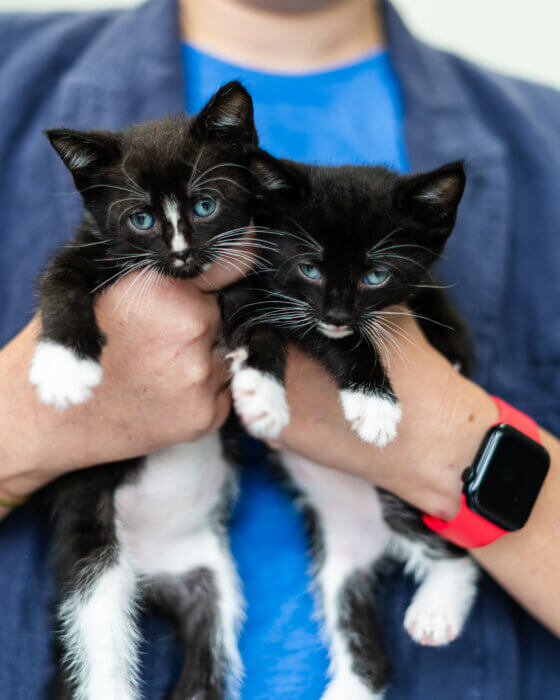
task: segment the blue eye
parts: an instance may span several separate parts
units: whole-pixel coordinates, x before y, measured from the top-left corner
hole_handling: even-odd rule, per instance
[[[211,215],[215,212],[217,205],[216,200],[211,197],[206,197],[196,200],[193,206],[193,211],[196,216],[202,218],[207,217]]]
[[[133,226],[138,229],[144,231],[150,230],[155,227],[156,221],[154,217],[150,214],[146,212],[138,212],[130,216],[130,220]]]
[[[389,277],[389,271],[382,269],[371,270],[364,278],[363,281],[365,285],[372,286],[377,286],[381,285],[386,282]]]
[[[322,278],[322,275],[318,267],[314,265],[305,263],[299,265],[299,268],[302,274],[309,279],[314,280],[318,280]]]

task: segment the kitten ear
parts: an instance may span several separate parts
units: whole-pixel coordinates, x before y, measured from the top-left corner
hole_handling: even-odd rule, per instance
[[[248,157],[248,166],[254,180],[257,193],[263,198],[269,199],[271,194],[281,198],[295,200],[302,198],[309,192],[309,182],[302,166],[291,161],[278,159],[261,149],[255,149]]]
[[[246,89],[237,81],[231,81],[219,89],[194,119],[191,129],[198,137],[222,140],[239,141],[243,143],[258,145],[258,138],[254,123],[252,98]]]
[[[85,175],[90,168],[97,168],[113,164],[120,154],[119,140],[117,135],[111,132],[97,131],[83,132],[67,129],[53,129],[44,131],[51,144],[74,177]]]
[[[396,202],[397,206],[402,212],[427,228],[432,235],[446,238],[450,234],[456,219],[457,211],[464,189],[466,180],[463,162],[459,161],[442,166],[431,172],[407,176],[403,176],[397,189]]]

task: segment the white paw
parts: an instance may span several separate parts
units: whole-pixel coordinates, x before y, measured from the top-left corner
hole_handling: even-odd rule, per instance
[[[379,394],[368,394],[360,391],[344,390],[340,392],[340,398],[346,419],[350,422],[353,430],[366,442],[382,447],[394,440],[397,434],[397,426],[401,419],[402,414],[400,405],[397,401],[391,400]]]
[[[37,345],[33,358],[29,378],[31,383],[36,387],[39,398],[43,403],[62,409],[85,402],[90,398],[92,391],[101,381],[103,372],[100,364],[92,359],[80,359],[71,349],[51,341],[40,341]]]
[[[405,614],[404,627],[413,639],[422,645],[439,646],[448,644],[459,635],[472,607],[476,595],[479,570],[469,556],[459,559],[431,561],[429,572],[417,591]]]
[[[321,700],[382,700],[384,693],[383,691],[374,691],[369,689],[355,674],[345,673],[336,676],[331,680],[327,688],[322,696]]]
[[[233,373],[231,385],[233,400],[236,411],[250,433],[256,437],[264,439],[272,439],[277,438],[283,428],[288,425],[290,417],[284,386],[271,375],[246,366],[244,364],[247,357],[246,351],[241,347],[237,356],[230,354],[233,360],[231,368]]]
[[[432,606],[415,600],[407,609],[404,620],[404,627],[413,640],[424,646],[441,646],[454,641],[461,631],[463,621],[455,611],[442,609],[435,600]]]

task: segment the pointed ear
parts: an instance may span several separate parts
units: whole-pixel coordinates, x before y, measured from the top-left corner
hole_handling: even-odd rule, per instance
[[[226,84],[219,89],[195,118],[191,128],[192,132],[200,138],[218,140],[227,140],[256,145],[258,144],[258,138],[254,123],[252,98],[245,88],[237,81],[233,81]]]
[[[261,149],[255,149],[248,157],[248,166],[255,183],[255,189],[260,198],[270,199],[295,200],[301,199],[308,194],[310,187],[309,181],[302,166],[291,161],[278,159]]]
[[[431,172],[403,177],[396,193],[396,205],[404,214],[414,219],[431,233],[439,238],[449,236],[455,222],[458,206],[464,190],[466,180],[463,162],[459,161],[444,166]]]
[[[98,131],[83,132],[66,129],[53,129],[44,131],[51,144],[74,177],[84,176],[93,168],[97,169],[114,163],[120,155],[120,144],[118,135],[110,132]]]

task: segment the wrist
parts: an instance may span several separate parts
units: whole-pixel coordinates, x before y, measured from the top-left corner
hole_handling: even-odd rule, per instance
[[[442,410],[440,418],[429,433],[430,441],[425,450],[425,457],[418,463],[417,478],[411,488],[405,486],[405,493],[398,494],[404,499],[408,501],[424,512],[435,516],[443,520],[450,520],[457,514],[461,506],[461,498],[462,486],[461,475],[464,469],[472,464],[481,443],[490,426],[497,420],[498,414],[496,406],[491,396],[471,381],[457,374],[445,393],[445,398],[440,395]]]
[[[37,329],[34,321],[0,351],[0,414],[3,418],[0,422],[0,500],[15,504],[27,498],[31,493],[44,485],[54,476],[42,468],[41,449],[40,441],[45,432],[41,419],[40,411],[28,379],[29,365]]]

